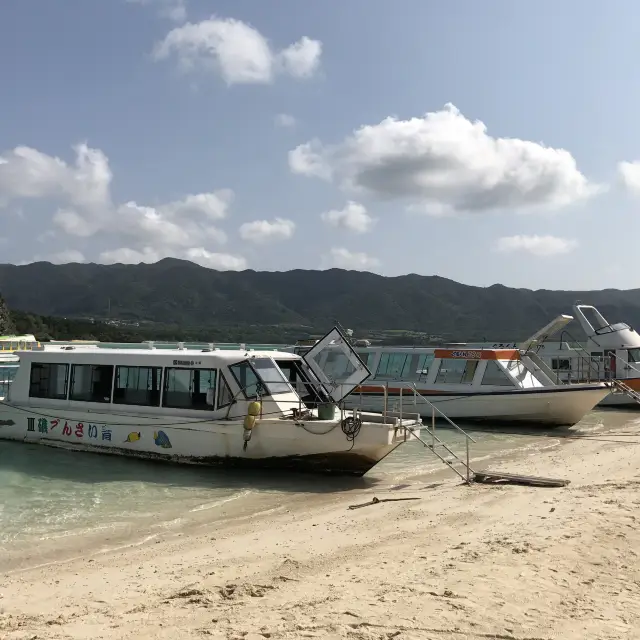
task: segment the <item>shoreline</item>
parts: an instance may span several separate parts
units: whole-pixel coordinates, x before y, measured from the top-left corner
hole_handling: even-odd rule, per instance
[[[640,623],[640,534],[635,513],[640,503],[640,447],[632,444],[588,438],[567,441],[535,455],[513,456],[510,460],[489,465],[491,469],[571,479],[566,488],[536,488],[512,486],[461,485],[451,474],[430,482],[368,487],[305,503],[305,497],[252,518],[205,521],[185,531],[140,545],[60,562],[54,567],[16,569],[0,579],[0,631],[3,638],[194,638],[257,639],[314,637],[319,638],[507,638],[511,640],[565,638],[626,638]],[[373,497],[418,497],[413,501],[387,502],[354,510],[347,506],[368,502]]]
[[[136,547],[148,540],[176,538],[204,527],[232,527],[234,523],[261,517],[269,513],[306,507],[313,503],[313,509],[339,503],[344,496],[367,496],[413,486],[418,491],[425,485],[432,487],[461,481],[456,475],[425,449],[420,454],[412,453],[406,461],[413,460],[413,466],[395,462],[392,469],[387,468],[381,475],[372,474],[358,478],[285,473],[262,476],[255,472],[251,476],[234,470],[227,470],[230,487],[241,481],[232,495],[186,507],[173,505],[158,514],[146,514],[133,520],[124,517],[112,521],[93,524],[76,524],[70,528],[11,541],[0,544],[0,574],[63,564],[78,558],[106,555],[119,550]],[[503,429],[492,432],[473,430],[480,443],[472,446],[475,451],[486,445],[481,435],[510,435],[515,438],[503,449],[494,450],[489,444],[489,451],[478,451],[477,455],[471,455],[471,464],[476,470],[497,469],[497,465],[512,464],[529,456],[537,456],[565,446],[574,439],[585,437],[585,428],[597,438],[607,437],[607,431],[616,425],[604,425],[597,413],[580,432],[559,429],[543,433],[518,429],[507,432]],[[162,473],[168,463],[144,461]],[[402,448],[422,449],[422,445],[412,442]],[[445,427],[443,431],[456,438],[457,431]],[[119,460],[132,466],[139,462],[124,458]],[[415,462],[422,454],[425,466]],[[27,444],[28,447],[41,447],[36,444]],[[252,479],[260,484],[251,485]]]
[[[161,538],[177,537],[204,527],[226,527],[248,519],[261,517],[268,513],[305,507],[312,503],[314,508],[337,503],[345,496],[357,496],[389,491],[412,484],[418,488],[426,483],[430,486],[458,480],[456,475],[427,450],[412,456],[414,461],[422,456],[427,468],[419,465],[408,468],[401,464],[395,469],[379,475],[374,474],[357,478],[285,473],[262,476],[254,471],[252,476],[233,470],[227,470],[229,484],[241,479],[246,482],[245,486],[238,486],[235,493],[193,506],[169,506],[157,515],[147,514],[131,520],[124,517],[107,522],[76,524],[68,528],[43,534],[34,534],[0,544],[0,574],[58,565],[87,556],[98,556],[140,545],[145,541]],[[487,463],[504,461],[509,462],[520,457],[553,449],[564,444],[551,431],[549,439],[541,442],[537,433],[533,443],[529,434],[515,431],[516,435],[523,435],[527,442],[521,444],[516,440],[509,443],[508,448],[488,452],[482,451],[476,456],[471,456],[471,463],[483,466]],[[162,472],[167,462],[144,461]],[[405,447],[421,450],[423,445],[408,443]],[[133,465],[140,461],[126,459],[119,461]],[[37,444],[19,444],[20,447],[42,447]],[[449,430],[449,435],[457,436],[455,430]],[[259,485],[251,485],[251,479],[258,481]],[[215,475],[212,481],[219,482]]]

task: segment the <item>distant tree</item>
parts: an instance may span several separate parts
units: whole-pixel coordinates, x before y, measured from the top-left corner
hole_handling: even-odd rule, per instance
[[[0,294],[0,335],[5,335],[15,333],[15,327],[12,320],[11,315],[7,306],[4,300]]]

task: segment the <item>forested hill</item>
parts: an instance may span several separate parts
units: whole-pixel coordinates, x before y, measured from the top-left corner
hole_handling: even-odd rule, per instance
[[[224,330],[227,337],[234,341],[233,331],[246,337],[250,331],[259,341],[284,334],[297,335],[329,328],[337,321],[362,335],[383,330],[398,330],[444,336],[456,340],[513,340],[526,337],[560,313],[569,313],[576,300],[597,306],[610,321],[624,321],[640,326],[640,290],[609,290],[587,292],[514,289],[499,285],[484,288],[465,285],[437,276],[408,275],[397,277],[385,277],[370,273],[334,269],[322,271],[296,270],[285,272],[220,272],[177,259],[166,259],[153,264],[126,265],[70,264],[58,265],[42,262],[22,266],[0,265],[0,290],[12,312],[52,318],[107,320],[171,327],[170,333],[196,327],[205,332]],[[578,325],[572,325],[572,331],[579,333]],[[24,315],[19,323],[24,328]]]

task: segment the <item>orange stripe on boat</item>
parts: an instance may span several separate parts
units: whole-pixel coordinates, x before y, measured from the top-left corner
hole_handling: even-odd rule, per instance
[[[353,393],[374,393],[383,394],[382,384],[377,386],[373,385],[357,386]],[[417,390],[418,393],[422,395],[442,395],[443,390],[432,389],[428,390]],[[413,395],[414,391],[411,387],[402,387],[402,393],[406,396]],[[387,390],[387,395],[396,394],[400,394],[400,388],[389,387]]]
[[[625,379],[623,378],[619,378],[620,382],[631,388],[633,391],[640,392],[640,378],[637,377],[633,378],[629,378]]]
[[[520,360],[520,354],[517,349],[458,349],[454,350],[448,349],[434,349],[434,358],[451,359],[476,360]]]

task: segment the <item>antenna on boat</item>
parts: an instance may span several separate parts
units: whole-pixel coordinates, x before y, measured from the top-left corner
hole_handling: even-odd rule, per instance
[[[347,338],[348,342],[352,342],[353,341],[353,337],[354,331],[351,329],[345,329],[338,320],[334,320],[334,324],[345,337]]]

